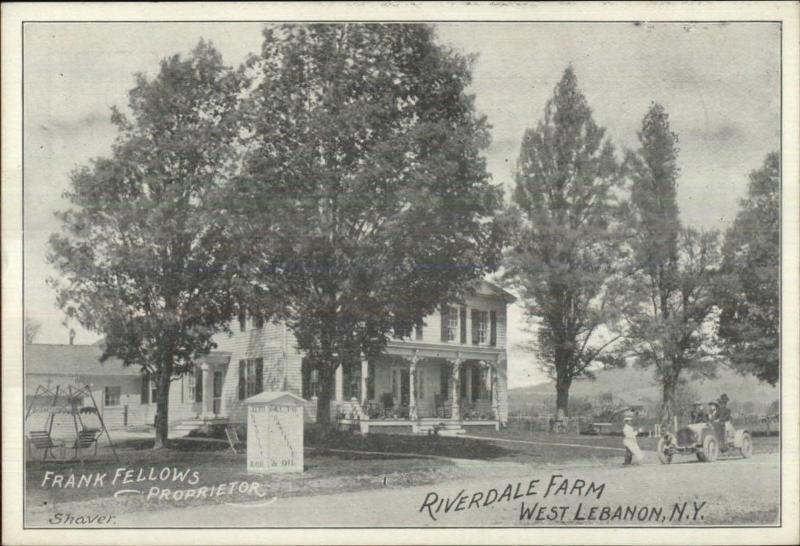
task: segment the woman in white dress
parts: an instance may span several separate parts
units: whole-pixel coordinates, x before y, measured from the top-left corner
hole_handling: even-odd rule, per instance
[[[632,417],[626,415],[624,418],[623,437],[624,436],[623,444],[626,450],[625,465],[641,463],[644,457],[638,445],[636,430],[632,426]]]

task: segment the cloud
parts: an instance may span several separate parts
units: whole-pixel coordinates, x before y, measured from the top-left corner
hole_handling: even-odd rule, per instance
[[[696,138],[720,144],[729,143],[733,141],[740,141],[745,139],[747,134],[744,128],[739,124],[734,122],[726,121],[721,123],[702,126],[703,127],[695,127],[690,130],[690,134],[692,138]]]
[[[110,125],[110,113],[106,114],[101,114],[98,112],[90,112],[77,118],[73,116],[50,116],[36,124],[37,129],[44,131],[51,131],[60,134],[67,134],[104,127]]]

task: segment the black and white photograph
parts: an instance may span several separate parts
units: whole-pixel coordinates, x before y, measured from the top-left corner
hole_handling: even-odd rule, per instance
[[[139,540],[184,543],[345,542],[350,531],[373,543],[575,543],[636,541],[695,544],[723,536],[726,543],[793,543],[797,538],[797,2],[651,5],[591,4],[508,4],[368,5],[299,4],[156,4],[116,12],[108,5],[63,4],[57,12],[5,4],[3,56],[3,500],[5,544],[130,543]]]

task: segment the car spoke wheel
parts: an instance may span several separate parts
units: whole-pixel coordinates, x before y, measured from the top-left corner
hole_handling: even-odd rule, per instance
[[[716,439],[711,436],[707,436],[703,443],[703,452],[704,458],[706,462],[712,462],[716,460],[718,455],[718,444]]]
[[[751,437],[749,433],[744,433],[742,436],[740,452],[743,458],[751,458],[753,449],[752,441]]]
[[[674,444],[673,439],[669,436],[663,436],[658,440],[657,450],[657,454],[659,461],[663,464],[669,464],[672,462],[672,458],[673,454],[672,451]]]

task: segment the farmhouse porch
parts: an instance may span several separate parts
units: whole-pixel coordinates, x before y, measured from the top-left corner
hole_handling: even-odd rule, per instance
[[[384,355],[374,360],[364,360],[351,366],[337,370],[335,381],[335,399],[332,404],[332,415],[340,428],[367,432],[457,434],[469,430],[483,429],[498,430],[500,422],[498,387],[499,369],[505,369],[505,352],[494,347],[474,346],[446,348],[440,344],[410,343],[406,341],[389,344]]]

